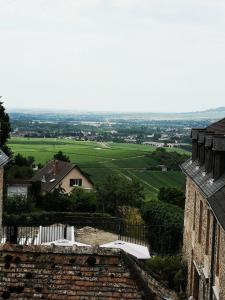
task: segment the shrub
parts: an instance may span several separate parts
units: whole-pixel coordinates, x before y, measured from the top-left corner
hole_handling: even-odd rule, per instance
[[[47,211],[53,211],[64,212],[71,211],[72,203],[72,202],[71,198],[66,195],[67,194],[62,193],[61,189],[55,189],[54,191],[46,193],[41,199],[40,204],[39,204],[41,208]]]
[[[146,261],[145,265],[157,278],[158,280],[163,281],[168,285],[168,287],[177,291],[183,290],[184,291],[186,279],[186,268],[182,260],[181,256],[177,255],[179,256],[163,256],[165,257],[157,256],[153,257]]]
[[[69,197],[71,202],[71,211],[88,212],[96,212],[97,208],[97,200],[96,193],[92,191],[86,191],[82,189],[78,188],[76,188],[70,195]]]
[[[182,242],[183,232],[183,210],[177,206],[161,202],[162,201],[150,201],[142,210],[142,214],[144,220],[148,226],[148,239],[152,250],[157,253],[175,253],[179,251]]]
[[[179,189],[175,188],[169,188],[161,187],[158,194],[158,199],[161,201],[176,205],[184,209],[185,201],[185,195],[183,191]]]
[[[4,200],[4,211],[10,214],[18,214],[22,212],[24,213],[31,212],[34,208],[34,204],[32,199],[28,197],[29,198],[27,198],[23,196],[12,196],[14,197],[9,197]]]

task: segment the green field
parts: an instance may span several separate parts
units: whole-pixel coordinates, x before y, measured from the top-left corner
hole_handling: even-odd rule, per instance
[[[89,173],[92,180],[96,183],[100,182],[106,177],[111,174],[119,174],[128,178],[138,178],[142,183],[144,185],[147,197],[155,198],[160,187],[183,187],[185,183],[184,175],[180,172],[171,171],[167,172],[153,171],[146,170],[150,166],[155,164],[152,158],[145,156],[156,149],[153,147],[142,145],[124,144],[108,143],[86,142],[81,142],[72,140],[60,139],[20,138],[12,138],[8,144],[15,154],[20,153],[25,156],[33,156],[37,163],[44,163],[52,158],[55,153],[61,150],[70,157],[71,161],[72,162],[79,165],[85,172]],[[176,151],[185,152],[176,148]],[[173,151],[175,150],[168,149],[168,151]]]

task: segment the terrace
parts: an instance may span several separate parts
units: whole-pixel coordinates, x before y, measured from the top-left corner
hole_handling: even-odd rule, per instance
[[[0,243],[6,243],[24,245],[44,245],[79,246],[89,247],[112,248],[121,249],[139,259],[146,259],[150,258],[146,236],[146,226],[133,224],[125,224],[121,222],[98,222],[90,223],[88,219],[81,222],[73,222],[62,224],[57,223],[52,224],[42,223],[42,225],[30,224],[27,226],[23,224],[6,224],[3,227]]]

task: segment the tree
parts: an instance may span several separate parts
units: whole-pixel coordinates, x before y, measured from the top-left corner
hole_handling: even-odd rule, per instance
[[[25,166],[20,166],[16,165],[14,166],[10,166],[10,167],[7,171],[7,178],[8,180],[19,179],[31,179],[33,175],[34,172],[33,172],[32,168]]]
[[[60,151],[54,155],[54,159],[66,162],[70,162],[70,160],[69,156],[67,156],[61,151]]]
[[[167,166],[169,170],[181,171],[180,170],[180,164],[181,164],[189,157],[185,154],[181,154],[177,152],[174,151],[170,152],[167,151],[163,148],[157,148],[155,151],[148,155],[148,156],[152,158],[156,161],[158,165],[163,165]]]
[[[140,182],[136,180],[129,180],[121,176],[109,176],[102,184],[97,187],[97,191],[99,199],[99,205],[103,212],[107,212],[113,214],[113,215],[118,214],[118,210],[119,206],[125,205],[129,206],[140,207],[144,199],[144,189]]]
[[[3,150],[7,155],[11,156],[12,154],[10,150],[6,144],[8,139],[9,139],[10,135],[11,128],[10,124],[10,120],[9,116],[5,111],[5,107],[3,106],[3,102],[0,102],[0,115],[1,133],[1,146]]]
[[[21,166],[32,167],[32,166],[34,162],[34,157],[30,156],[29,156],[26,158],[21,155],[22,154],[17,154],[14,158],[14,165],[19,166]]]
[[[174,205],[166,203],[159,201],[149,201],[142,209],[142,215],[144,220],[148,226],[148,238],[151,249],[155,252],[159,254],[163,254],[168,253],[168,254],[177,253],[180,249],[183,237],[183,217],[184,213],[182,209]]]
[[[158,199],[161,201],[176,205],[184,209],[185,201],[185,195],[183,191],[179,189],[175,188],[169,188],[161,187],[158,194]]]

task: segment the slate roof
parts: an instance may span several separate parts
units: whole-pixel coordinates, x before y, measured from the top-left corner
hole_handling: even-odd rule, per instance
[[[1,149],[0,152],[0,166],[2,166],[6,165],[9,160],[9,158]]]
[[[221,225],[224,230],[225,230],[225,187],[222,188],[209,198],[208,197],[208,202],[214,213],[218,221]]]
[[[184,173],[191,178],[205,196],[205,197],[213,212],[216,218],[225,231],[225,172],[216,181],[213,177],[213,172],[207,173],[205,171],[205,165],[199,166],[199,160],[193,160],[190,158],[181,165],[181,168]],[[197,141],[202,144],[206,147],[210,147],[214,151],[225,151],[225,118],[210,125],[204,129],[193,129],[192,134],[192,140]],[[225,171],[225,165],[223,170]]]
[[[220,134],[225,134],[225,118],[221,120],[219,120],[219,121],[212,124],[207,127],[207,131],[214,131],[212,132]]]
[[[41,181],[41,187],[43,192],[49,192],[62,181],[64,177],[68,174],[75,168],[76,168],[91,182],[78,166],[67,162],[56,160],[51,160],[41,169],[33,176],[32,180],[33,182],[37,181]]]

